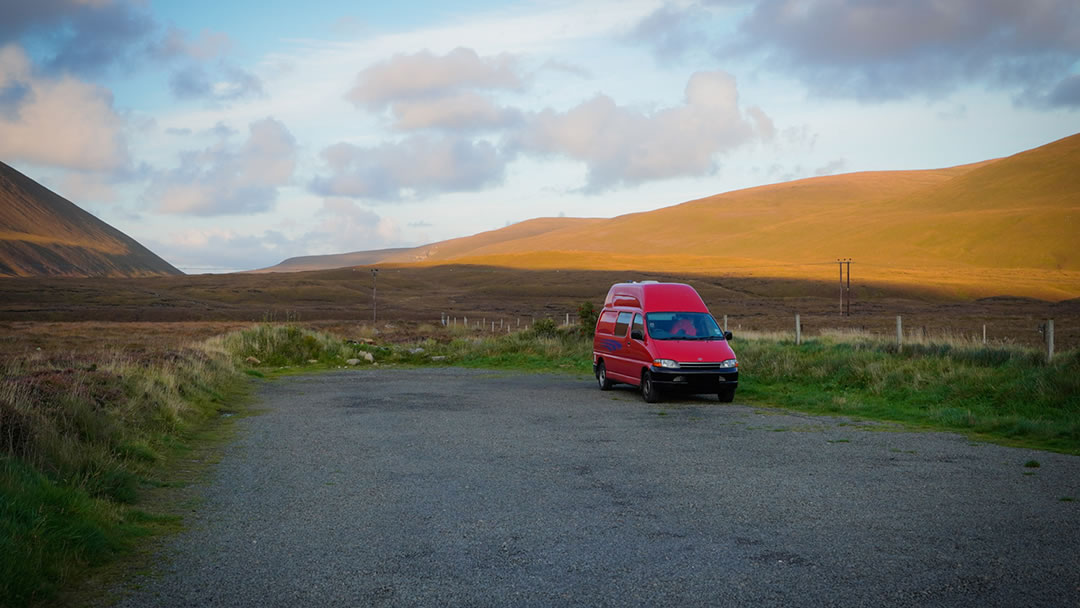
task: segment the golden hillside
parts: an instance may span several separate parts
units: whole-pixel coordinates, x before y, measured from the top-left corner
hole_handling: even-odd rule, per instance
[[[721,275],[835,280],[838,274],[837,257],[853,258],[853,280],[901,285],[958,298],[1013,295],[1062,300],[1080,296],[1080,256],[1077,247],[1080,215],[1080,134],[1050,144],[1006,158],[938,170],[864,172],[806,179],[725,193],[653,211],[603,219],[547,218],[386,256],[379,263],[468,263],[525,268],[553,268],[684,271]]]
[[[0,276],[143,276],[182,273],[131,238],[0,161]]]

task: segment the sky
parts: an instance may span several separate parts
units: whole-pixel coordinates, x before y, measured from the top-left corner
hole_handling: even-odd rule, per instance
[[[0,159],[138,240],[186,273],[221,272],[268,267],[289,257],[414,246],[499,228],[535,217],[614,217],[762,184],[855,171],[941,168],[1010,155],[1080,132],[1080,4],[1074,0],[593,0],[329,2],[94,0],[0,0]]]

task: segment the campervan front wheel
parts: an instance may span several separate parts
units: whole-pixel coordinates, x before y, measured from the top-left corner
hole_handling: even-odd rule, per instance
[[[659,391],[654,382],[650,370],[645,370],[642,375],[640,388],[644,400],[648,403],[657,403],[660,399]]]
[[[718,398],[720,402],[728,403],[733,402],[735,394],[735,387],[723,387],[718,393]]]

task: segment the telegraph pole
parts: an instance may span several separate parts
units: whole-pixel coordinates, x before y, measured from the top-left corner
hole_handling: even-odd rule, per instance
[[[844,301],[843,264],[843,260],[837,259],[839,271],[840,287],[840,308],[841,316],[844,316],[845,307],[844,306]]]
[[[374,267],[371,271],[373,279],[373,322],[377,322],[377,277],[378,269]]]
[[[839,272],[840,288],[840,308],[841,316],[850,316],[850,272],[851,258],[837,258]],[[845,289],[844,276],[844,266],[847,265],[847,284]]]
[[[850,279],[850,268],[852,260],[849,258],[845,261],[847,268],[847,285],[846,290],[847,302],[847,306],[846,315],[850,317],[851,311],[851,302]]]

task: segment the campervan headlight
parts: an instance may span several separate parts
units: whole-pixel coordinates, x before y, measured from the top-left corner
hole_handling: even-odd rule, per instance
[[[674,360],[670,359],[654,359],[653,364],[654,366],[662,368],[678,368],[680,367],[678,362]]]
[[[738,368],[738,364],[737,359],[734,358],[723,361],[719,364],[719,367],[724,368]]]

